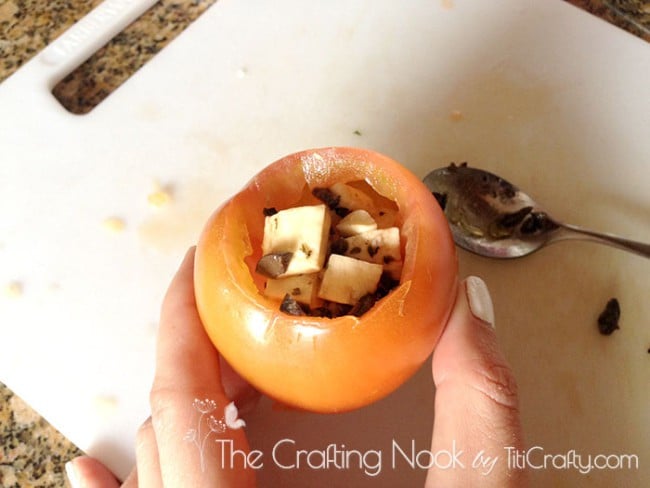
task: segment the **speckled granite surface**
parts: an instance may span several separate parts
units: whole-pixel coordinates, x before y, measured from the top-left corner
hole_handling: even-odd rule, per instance
[[[5,487],[27,487],[66,486],[64,471],[65,462],[83,453],[31,409],[18,397],[13,394],[4,384],[0,383],[0,436],[2,440],[2,449],[0,453],[0,486]]]
[[[55,87],[54,94],[73,113],[85,113],[90,110],[175,37],[188,25],[217,0],[162,0]],[[0,487],[65,487],[64,462],[82,453],[0,382],[0,433],[2,447],[0,451]],[[98,4],[101,0],[0,0],[0,83],[71,25]],[[650,42],[650,2],[646,0],[565,0],[631,32]]]

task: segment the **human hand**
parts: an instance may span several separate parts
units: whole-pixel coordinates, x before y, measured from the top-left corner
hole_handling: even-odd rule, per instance
[[[239,406],[251,405],[256,399],[256,392],[247,384],[222,360],[205,333],[196,309],[193,285],[194,247],[188,253],[171,283],[163,302],[157,346],[155,376],[150,394],[151,416],[140,428],[136,437],[136,466],[121,486],[125,488],[142,487],[186,487],[213,486],[242,487],[255,486],[254,471],[235,464],[231,470],[218,469],[223,443],[203,442],[207,435],[218,432],[219,440],[232,441],[232,449],[250,450],[240,422],[231,416],[237,411],[229,408],[230,417],[223,409],[234,399]],[[89,457],[78,457],[65,466],[72,488],[113,488],[121,485],[114,475],[98,461]],[[197,443],[187,442],[188,427],[196,426],[197,419],[201,423],[203,431],[194,432]]]
[[[237,469],[225,470],[219,468],[220,451],[218,443],[210,442],[202,453],[195,449],[177,449],[186,433],[188,419],[197,414],[193,409],[194,398],[215,400],[220,410],[235,397],[243,404],[254,399],[255,393],[222,361],[205,334],[195,307],[192,279],[194,253],[192,249],[187,255],[167,293],[162,310],[155,379],[151,394],[152,416],[139,430],[136,441],[136,468],[124,482],[124,487],[190,486],[254,486],[254,470]],[[493,327],[494,319],[491,299],[483,281],[471,276],[460,285],[454,309],[433,355],[432,369],[436,390],[432,452],[448,449],[453,443],[468,451],[482,451],[493,457],[502,453],[506,445],[522,450],[523,444],[515,380],[498,347]],[[508,470],[506,463],[499,463],[487,476],[477,469],[429,470],[426,487],[443,486],[519,487],[525,484],[525,472]],[[113,488],[120,485],[108,469],[92,458],[82,457],[74,460],[67,469],[74,488]],[[222,439],[233,439],[235,449],[249,450],[242,429],[226,429]]]
[[[523,450],[523,437],[519,413],[517,386],[512,372],[499,348],[494,328],[494,316],[493,305],[487,287],[482,279],[472,276],[460,284],[455,305],[450,318],[433,354],[432,371],[436,388],[434,422],[431,453],[449,449],[454,444],[471,455],[472,460],[480,451],[484,452],[483,460],[499,458],[500,462],[495,462],[492,468],[440,469],[432,467],[427,474],[426,487],[463,487],[474,486],[502,488],[527,486],[527,473],[522,470],[512,470],[503,460],[504,448],[509,447]]]

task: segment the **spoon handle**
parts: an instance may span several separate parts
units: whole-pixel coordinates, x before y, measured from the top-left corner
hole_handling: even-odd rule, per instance
[[[612,246],[624,250],[635,253],[644,257],[650,258],[650,244],[635,241],[623,238],[610,234],[597,232],[581,228],[570,224],[558,223],[560,226],[560,232],[557,233],[553,240],[576,239],[591,241]]]

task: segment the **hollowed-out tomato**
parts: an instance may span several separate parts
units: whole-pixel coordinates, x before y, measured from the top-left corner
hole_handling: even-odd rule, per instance
[[[241,191],[221,206],[209,219],[197,246],[195,265],[195,287],[198,310],[208,335],[218,350],[240,375],[263,393],[287,405],[318,412],[339,412],[361,407],[385,396],[397,388],[415,372],[432,352],[446,322],[455,298],[457,283],[457,258],[447,222],[437,202],[420,180],[404,167],[387,157],[368,150],[348,148],[326,148],[301,152],[287,156],[265,168]],[[280,311],[278,301],[263,296],[263,278],[255,273],[255,266],[260,257],[264,226],[264,208],[284,209],[311,202],[311,189],[335,184],[364,181],[378,194],[394,202],[397,207],[402,246],[403,266],[399,285],[360,317],[346,315],[336,318],[292,316]]]

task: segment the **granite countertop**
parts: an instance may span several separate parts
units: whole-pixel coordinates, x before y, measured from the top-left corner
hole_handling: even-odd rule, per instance
[[[166,45],[217,0],[162,0],[54,87],[53,94],[71,112],[80,114],[88,112]],[[1,487],[50,486],[67,486],[64,473],[64,462],[83,453],[0,382],[0,432],[2,447],[0,451],[0,483]],[[100,0],[35,1],[5,0],[0,2],[0,83],[76,21],[101,2]],[[565,0],[626,30],[650,42],[650,3],[645,0]]]

